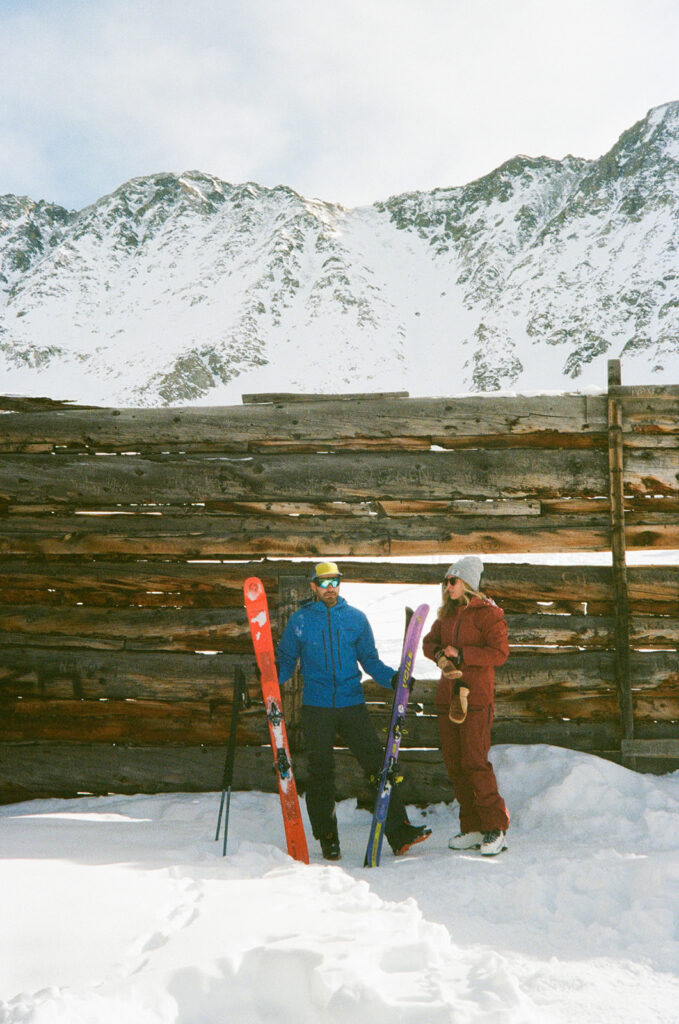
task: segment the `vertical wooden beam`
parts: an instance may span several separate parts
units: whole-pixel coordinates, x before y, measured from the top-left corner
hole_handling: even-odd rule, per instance
[[[619,396],[611,395],[610,388],[621,384],[621,360],[609,360],[608,365],[608,447],[612,566],[615,603],[616,678],[620,711],[623,746],[634,738],[634,722],[631,681],[628,594],[627,582],[624,502],[622,400]],[[623,762],[634,768],[636,758],[623,755]]]
[[[289,618],[299,607],[302,602],[311,596],[308,576],[298,575],[279,575],[278,585],[279,590],[278,622],[281,635]],[[286,684],[282,691],[287,733],[291,751],[299,750],[303,746],[301,726],[302,682],[298,667],[291,680]]]

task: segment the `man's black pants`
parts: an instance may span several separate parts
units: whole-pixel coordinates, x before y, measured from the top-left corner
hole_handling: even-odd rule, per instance
[[[336,830],[335,807],[335,767],[333,749],[335,738],[339,737],[355,757],[368,777],[378,778],[383,766],[384,749],[379,740],[365,704],[341,708],[302,706],[302,722],[308,765],[306,803],[314,837],[320,839]],[[398,786],[393,786],[385,826],[386,839],[391,840],[407,817]]]

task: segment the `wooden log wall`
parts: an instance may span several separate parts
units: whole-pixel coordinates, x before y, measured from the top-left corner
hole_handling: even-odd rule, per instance
[[[348,579],[430,584],[459,552],[483,552],[489,561],[484,586],[507,611],[514,651],[498,678],[495,742],[554,742],[615,757],[674,752],[679,718],[679,568],[661,565],[626,569],[634,737],[622,730],[616,660],[616,600],[611,568],[492,563],[493,553],[611,551],[608,404],[613,393],[622,408],[624,533],[626,549],[679,548],[679,388],[613,388],[609,394],[418,399],[390,395],[300,400],[300,396],[267,396],[267,403],[215,409],[92,409],[36,400],[0,399],[0,801],[88,792],[217,789],[229,726],[234,667],[242,664],[254,697],[258,691],[242,600],[242,579],[255,572],[265,580],[275,622],[287,615],[314,559],[341,558]],[[433,678],[421,686],[408,740],[408,798],[422,801],[449,798],[432,713]],[[235,781],[240,788],[273,789],[274,781],[261,702],[256,701],[240,720]],[[360,779],[351,759],[340,754],[339,794],[355,791]],[[386,718],[379,690],[367,685],[377,721]],[[412,564],[351,560],[407,554]],[[291,695],[289,712],[294,736],[299,698]],[[298,776],[304,781],[304,752],[297,750]],[[415,561],[435,554],[441,565]]]

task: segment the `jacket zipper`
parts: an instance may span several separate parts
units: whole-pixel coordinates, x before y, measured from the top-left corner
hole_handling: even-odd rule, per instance
[[[332,638],[331,620],[329,607],[327,608],[328,624],[328,631],[330,646],[330,653],[333,684],[333,692],[332,707],[334,708],[336,704],[337,681],[336,677],[334,659],[334,652]]]
[[[461,628],[462,623],[462,619],[465,609],[466,608],[461,608],[458,614],[455,626],[455,633],[452,645],[458,649],[458,653],[460,656],[462,652],[461,652],[459,644],[459,635]]]

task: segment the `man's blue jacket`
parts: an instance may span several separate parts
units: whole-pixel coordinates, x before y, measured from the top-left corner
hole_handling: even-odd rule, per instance
[[[347,603],[344,598],[338,597],[337,605],[329,609],[322,601],[304,603],[289,619],[278,647],[279,680],[282,685],[291,677],[299,658],[303,684],[303,704],[318,707],[350,707],[364,702],[359,664],[372,679],[389,688],[395,671],[379,659],[372,630],[365,614]]]

